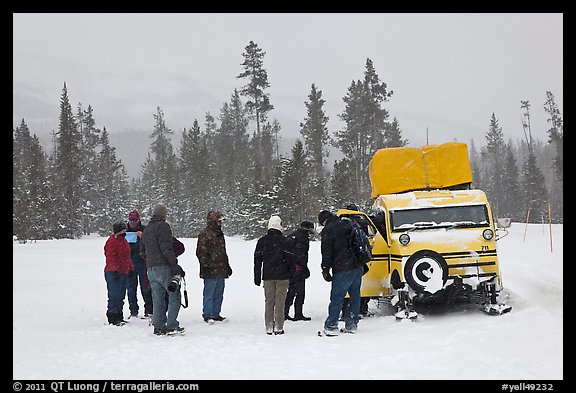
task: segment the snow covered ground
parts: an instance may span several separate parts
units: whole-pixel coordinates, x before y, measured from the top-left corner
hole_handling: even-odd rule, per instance
[[[498,242],[499,259],[505,289],[510,295],[511,312],[501,316],[489,316],[470,308],[439,314],[421,315],[416,322],[398,323],[393,316],[382,315],[361,320],[356,335],[343,334],[334,338],[318,337],[316,333],[321,328],[327,313],[330,286],[320,277],[320,242],[311,242],[310,261],[311,278],[307,280],[305,312],[313,321],[286,322],[284,336],[265,335],[263,318],[264,304],[263,288],[253,285],[253,253],[256,242],[227,237],[228,252],[234,273],[226,282],[222,314],[230,321],[210,326],[201,319],[202,282],[198,275],[198,263],[195,256],[196,238],[182,239],[187,251],[179,258],[185,272],[190,306],[180,311],[179,322],[188,329],[185,336],[155,337],[146,320],[132,320],[124,327],[109,326],[106,321],[106,289],[103,275],[105,238],[92,236],[76,240],[41,241],[24,244],[13,242],[13,380],[277,380],[347,379],[372,380],[563,380],[563,225],[553,225],[552,250],[550,250],[549,226],[530,224],[512,223],[509,235]]]

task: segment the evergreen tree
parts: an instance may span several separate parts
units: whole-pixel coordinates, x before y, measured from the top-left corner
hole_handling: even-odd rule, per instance
[[[311,84],[311,93],[308,96],[309,101],[305,102],[307,112],[307,116],[300,125],[300,133],[303,139],[307,158],[311,167],[311,181],[314,185],[310,188],[309,203],[313,204],[312,211],[321,211],[321,205],[324,201],[327,193],[327,179],[328,171],[326,165],[326,160],[329,154],[328,147],[331,140],[327,126],[329,118],[325,114],[323,107],[325,101],[322,97],[322,91],[317,89],[315,84]]]
[[[54,147],[54,168],[55,174],[54,178],[56,182],[54,190],[58,190],[57,201],[59,208],[58,221],[54,227],[58,238],[73,238],[80,237],[83,233],[83,197],[82,180],[83,174],[82,169],[82,136],[79,130],[70,103],[65,82],[60,101],[60,117],[58,131],[56,135],[56,143]]]
[[[244,58],[242,65],[245,70],[236,77],[249,79],[247,83],[240,91],[240,95],[248,97],[246,107],[251,114],[253,114],[256,121],[258,135],[261,131],[261,125],[266,121],[267,115],[274,108],[269,99],[269,94],[264,91],[270,86],[266,69],[263,66],[263,60],[266,53],[251,40],[242,55]]]
[[[339,161],[335,161],[331,181],[331,186],[329,202],[329,207],[325,208],[328,210],[336,210],[352,202],[356,203],[359,207],[364,205],[364,203],[359,203],[353,189],[349,186],[350,182],[350,174],[353,169],[350,160],[345,157]]]
[[[381,82],[374,68],[372,60],[367,58],[365,66],[364,81],[367,95],[364,124],[370,131],[370,149],[369,153],[370,157],[379,149],[385,147],[396,147],[395,143],[403,143],[398,125],[396,120],[396,128],[389,136],[393,139],[388,139],[386,135],[386,130],[391,128],[387,122],[389,115],[388,111],[381,106],[392,96],[393,91],[388,91],[386,83]]]
[[[488,198],[491,202],[493,213],[497,216],[502,216],[500,211],[501,199],[504,189],[504,184],[507,180],[503,175],[502,169],[503,169],[505,154],[505,146],[502,129],[499,125],[494,113],[492,113],[488,130],[486,134],[486,145],[485,150],[481,153],[482,157],[484,178],[484,189]]]
[[[275,107],[271,104],[267,90],[270,86],[267,73],[263,65],[264,57],[266,53],[251,40],[242,55],[244,59],[242,66],[244,71],[236,77],[240,79],[247,79],[247,83],[240,91],[240,95],[247,97],[246,110],[256,120],[256,130],[251,140],[250,147],[252,155],[251,169],[253,186],[248,192],[248,203],[242,211],[246,211],[246,206],[254,205],[258,206],[259,215],[256,220],[267,220],[271,207],[274,191],[270,187],[275,164],[273,157],[276,144],[274,137],[279,130],[277,125],[273,126],[266,122],[268,113]]]
[[[107,129],[104,127],[100,136],[100,150],[96,160],[98,168],[98,175],[99,181],[95,192],[89,206],[92,229],[96,231],[102,236],[110,234],[112,224],[117,221],[125,221],[130,205],[127,200],[128,190],[128,184],[126,170],[120,159],[117,158],[116,152],[116,148],[110,145]]]
[[[82,138],[82,155],[82,171],[83,175],[82,180],[83,202],[82,216],[84,232],[87,235],[91,233],[91,222],[94,218],[91,206],[91,201],[97,191],[100,180],[97,156],[99,151],[97,151],[100,141],[100,129],[96,128],[96,123],[93,114],[93,108],[89,105],[87,109],[83,111],[81,103],[78,103],[77,120],[79,125]]]
[[[30,236],[27,230],[27,222],[26,218],[30,213],[30,199],[28,195],[28,185],[26,179],[26,175],[27,161],[30,156],[29,152],[30,148],[30,132],[23,118],[20,125],[13,132],[12,136],[13,140],[13,180],[12,184],[13,190],[13,236],[22,242],[26,242]]]
[[[341,174],[348,177],[348,184],[341,184],[351,190],[352,200],[359,200],[362,189],[362,185],[366,182],[363,178],[364,169],[368,169],[363,164],[369,153],[368,136],[369,129],[362,124],[365,93],[364,86],[360,81],[353,81],[344,100],[346,106],[345,111],[338,116],[346,123],[346,127],[336,133],[336,145],[342,152],[346,158],[347,165],[340,165],[339,170],[348,169],[348,174]],[[334,172],[337,170],[335,163]]]
[[[522,173],[521,187],[525,203],[522,205],[527,209],[526,213],[527,217],[529,208],[529,222],[538,223],[545,221],[548,216],[548,194],[545,185],[545,179],[536,161],[536,157],[531,148],[528,153],[528,158],[524,165]]]
[[[499,200],[500,202],[499,217],[508,217],[515,221],[520,222],[524,219],[521,207],[518,203],[518,200],[522,200],[519,181],[519,173],[511,142],[509,142],[505,149],[505,157],[502,172],[502,177],[504,180]]]
[[[384,143],[383,147],[385,148],[402,147],[406,146],[409,142],[407,139],[403,139],[399,123],[396,117],[394,117],[393,122],[386,125],[384,133]]]
[[[286,166],[286,162],[284,158],[280,157],[273,169],[274,176],[270,179],[270,183],[266,185],[260,184],[258,190],[254,184],[249,189],[249,195],[242,207],[239,216],[244,218],[243,225],[240,229],[241,233],[244,234],[245,239],[254,239],[261,236],[265,233],[267,222],[271,214],[279,214],[279,205],[280,186]]]
[[[206,142],[206,146],[209,152],[214,152],[215,150],[214,146],[214,142],[216,138],[216,134],[218,126],[214,117],[210,112],[207,112],[205,116],[205,124],[203,133],[203,137]],[[209,163],[210,167],[213,167],[214,163],[213,158]]]
[[[546,91],[546,101],[544,105],[544,110],[550,116],[546,121],[551,125],[547,132],[549,137],[548,142],[555,148],[555,156],[553,160],[553,167],[555,171],[555,180],[552,184],[551,191],[551,207],[553,218],[555,222],[563,222],[563,121],[562,116],[555,102],[554,96],[550,91]]]
[[[246,181],[249,175],[247,169],[249,165],[248,152],[249,141],[248,128],[248,121],[245,107],[242,105],[238,91],[234,90],[230,103],[225,103],[222,108],[220,117],[221,125],[215,134],[214,145],[215,157],[226,157],[226,159],[220,159],[215,164],[215,168],[216,174],[223,191],[230,195],[246,190]]]
[[[179,177],[183,180],[180,189],[181,193],[174,211],[178,213],[172,220],[175,228],[182,236],[193,237],[201,231],[205,224],[205,217],[203,204],[208,190],[209,180],[206,176],[208,172],[205,149],[206,145],[201,135],[200,127],[197,120],[195,119],[192,126],[189,130],[184,129],[182,133],[179,161]]]
[[[385,130],[390,128],[387,122],[389,112],[381,106],[392,95],[393,91],[388,91],[386,83],[380,81],[375,71],[371,60],[367,58],[364,80],[353,81],[348,90],[348,94],[343,99],[346,105],[343,113],[338,116],[347,124],[344,129],[336,133],[336,144],[347,158],[350,182],[352,190],[353,201],[360,202],[370,195],[370,184],[368,174],[369,161],[377,150],[385,146],[384,134]]]
[[[525,110],[522,123],[528,149],[528,156],[525,162],[522,172],[522,179],[521,184],[524,200],[524,205],[529,213],[529,222],[541,222],[547,212],[548,194],[545,184],[545,179],[540,168],[537,163],[536,157],[534,152],[533,141],[531,133],[530,110],[530,105],[529,101],[521,101],[521,108]]]
[[[312,201],[309,191],[310,185],[309,181],[310,177],[310,166],[307,161],[302,141],[297,139],[291,150],[292,156],[292,160],[287,160],[283,166],[284,170],[279,197],[279,204],[281,216],[286,226],[297,227],[302,220],[306,219],[310,220],[315,214],[311,213],[310,205]],[[312,210],[317,213],[316,209]]]
[[[147,195],[150,207],[156,203],[165,203],[174,214],[177,203],[177,196],[179,192],[177,170],[177,158],[173,150],[170,137],[174,132],[168,128],[164,119],[164,114],[160,107],[157,107],[157,111],[153,116],[155,120],[155,124],[151,137],[153,140],[150,146],[150,153],[145,161],[142,176],[142,180],[140,191],[143,195]]]
[[[523,109],[526,111],[522,115],[522,125],[527,146],[530,151],[533,147],[532,144],[533,142],[531,133],[530,110],[530,104],[528,100],[524,101],[521,100],[521,109]]]
[[[214,191],[220,193],[225,190],[229,192],[233,181],[234,153],[234,145],[232,139],[232,130],[233,126],[230,113],[229,103],[224,103],[220,111],[220,127],[215,130],[214,138],[212,142],[213,148],[213,154],[216,159],[213,167],[215,182],[215,187]],[[220,159],[225,156],[227,159]]]
[[[278,161],[274,155],[274,147],[276,144],[274,137],[277,132],[270,123],[265,123],[262,132],[261,130],[258,146],[259,144],[259,159],[262,170],[262,187],[267,188],[267,186],[271,181],[276,168],[274,168]]]
[[[32,211],[30,216],[35,218],[28,224],[31,232],[30,239],[34,240],[47,239],[49,238],[50,225],[49,220],[49,211],[54,207],[50,205],[49,185],[47,182],[47,161],[46,156],[41,146],[39,138],[34,134],[31,140],[31,147],[30,151],[31,157],[29,164],[28,172],[30,188],[30,195]]]
[[[22,119],[20,126],[13,130],[13,230],[13,236],[21,242],[31,240],[48,239],[50,231],[50,222],[48,222],[48,213],[51,208],[49,204],[49,191],[47,181],[47,160],[39,141],[36,135],[31,136],[26,122]]]
[[[483,187],[482,178],[482,174],[480,166],[481,165],[481,161],[479,157],[479,154],[476,149],[475,144],[472,138],[469,145],[469,158],[471,167],[473,182],[473,188],[478,189],[482,189]]]

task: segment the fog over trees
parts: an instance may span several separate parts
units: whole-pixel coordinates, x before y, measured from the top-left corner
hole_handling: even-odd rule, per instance
[[[366,58],[364,76],[352,81],[343,100],[345,108],[339,116],[343,123],[342,129],[328,130],[321,85],[312,83],[309,92],[303,92],[306,115],[300,123],[300,134],[288,153],[282,153],[280,147],[281,125],[274,115],[274,106],[267,89],[271,86],[265,66],[265,51],[251,40],[243,53],[243,71],[235,77],[244,83],[242,89],[234,89],[218,114],[207,113],[182,130],[172,130],[160,106],[151,116],[148,153],[138,176],[130,179],[105,127],[99,128],[92,107],[80,103],[73,109],[68,92],[75,87],[63,83],[58,130],[52,133],[52,150],[43,149],[37,136],[27,125],[25,118],[13,132],[13,236],[21,241],[56,238],[76,238],[89,233],[109,234],[113,222],[126,219],[129,210],[140,210],[144,222],[150,218],[151,208],[157,201],[166,204],[174,233],[180,237],[195,237],[205,224],[206,213],[211,209],[221,210],[226,220],[226,233],[252,239],[261,235],[271,213],[280,214],[286,229],[294,228],[304,219],[315,221],[319,210],[336,210],[351,202],[370,213],[371,206],[368,164],[373,154],[380,148],[408,146],[410,141],[403,138],[401,120],[386,110],[386,103],[394,99],[393,92],[379,76],[371,59]],[[486,131],[482,139],[467,141],[474,179],[473,188],[485,190],[495,215],[521,221],[563,223],[563,119],[551,91],[544,91],[542,103],[518,102],[525,139],[506,138],[506,131],[500,127],[497,112],[486,119]],[[530,112],[545,111],[548,117],[547,142],[532,138]],[[329,152],[335,148],[343,154],[329,165]]]

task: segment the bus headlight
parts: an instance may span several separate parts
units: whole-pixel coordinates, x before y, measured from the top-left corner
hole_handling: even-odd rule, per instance
[[[410,238],[408,234],[404,233],[399,236],[399,241],[402,245],[406,246],[410,241]]]
[[[485,229],[482,233],[483,238],[487,240],[491,240],[493,238],[494,234],[494,232],[490,229]]]

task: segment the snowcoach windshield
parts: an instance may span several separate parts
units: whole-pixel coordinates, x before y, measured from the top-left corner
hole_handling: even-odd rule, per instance
[[[439,228],[445,228],[449,229],[467,227],[485,227],[489,225],[488,211],[486,205],[468,205],[466,206],[448,206],[411,209],[394,210],[390,211],[390,217],[392,232],[398,232],[412,230]]]

